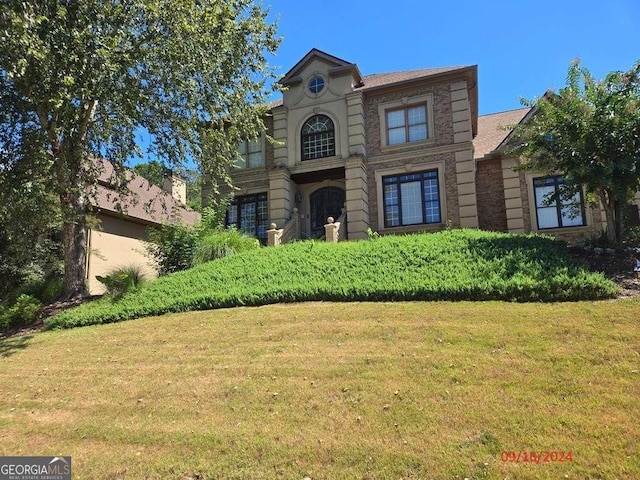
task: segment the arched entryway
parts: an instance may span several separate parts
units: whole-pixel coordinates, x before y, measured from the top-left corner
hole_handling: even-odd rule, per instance
[[[342,188],[336,187],[323,187],[310,194],[310,236],[313,238],[321,238],[324,234],[324,226],[327,222],[327,218],[331,216],[336,220],[340,217],[345,201],[345,192]]]

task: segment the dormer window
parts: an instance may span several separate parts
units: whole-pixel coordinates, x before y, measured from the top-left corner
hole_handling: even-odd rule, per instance
[[[301,133],[302,155],[302,160],[310,160],[320,158],[335,156],[335,130],[333,121],[327,115],[317,115],[310,118],[304,123]]]
[[[318,94],[319,93],[323,90],[325,83],[323,78],[319,76],[314,76],[309,82],[308,87],[310,92],[314,94]]]

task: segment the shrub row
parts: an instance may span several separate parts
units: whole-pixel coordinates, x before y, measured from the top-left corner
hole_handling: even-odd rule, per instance
[[[602,275],[589,272],[566,254],[566,244],[548,237],[529,235],[516,235],[470,230],[453,230],[434,234],[385,237],[372,241],[332,244],[309,241],[250,251],[160,278],[118,298],[107,298],[86,304],[47,320],[47,328],[62,328],[120,321],[144,316],[203,309],[276,303],[324,300],[333,301],[468,300],[545,301],[562,301],[609,298],[617,294],[618,288]]]

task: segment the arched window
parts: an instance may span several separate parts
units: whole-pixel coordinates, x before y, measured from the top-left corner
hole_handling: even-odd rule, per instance
[[[335,132],[334,125],[331,119],[324,115],[317,115],[308,119],[304,124],[301,132],[302,154],[302,160],[309,160],[326,157],[335,156]]]

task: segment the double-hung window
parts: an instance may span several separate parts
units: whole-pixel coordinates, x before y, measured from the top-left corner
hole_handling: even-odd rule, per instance
[[[229,206],[227,213],[226,223],[228,226],[233,225],[243,232],[261,239],[266,239],[266,233],[268,225],[268,206],[266,193],[261,193],[252,195],[236,196]]]
[[[438,175],[437,169],[422,172],[382,177],[384,210],[384,227],[392,227],[425,224],[441,223],[441,206]]]
[[[406,107],[386,111],[387,145],[395,145],[424,140],[428,139],[427,104],[419,105]]]
[[[251,168],[263,166],[265,165],[261,139],[257,139],[255,140],[244,140],[239,143],[238,148],[238,152],[240,156],[236,165],[239,168]]]
[[[573,197],[566,199],[558,195],[561,190],[565,179],[561,176],[551,176],[549,177],[535,178],[533,181],[537,223],[539,229],[545,229],[571,227],[582,226],[586,225],[585,216],[584,198],[581,192],[576,193]]]

